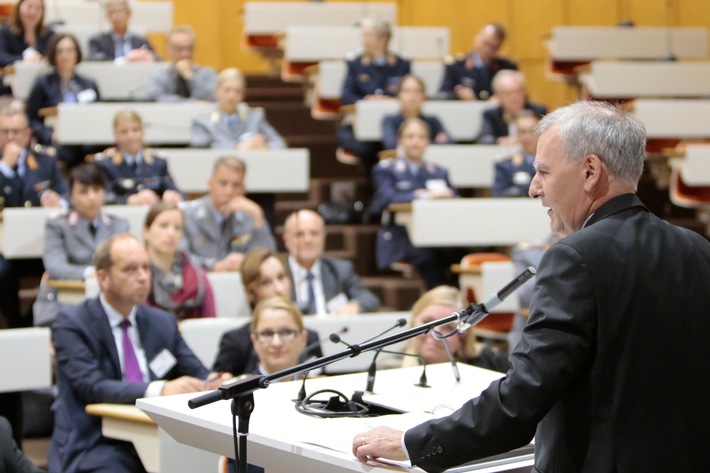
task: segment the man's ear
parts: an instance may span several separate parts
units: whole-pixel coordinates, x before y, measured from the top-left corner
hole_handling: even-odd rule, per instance
[[[595,187],[601,181],[604,169],[604,164],[598,156],[594,154],[590,154],[584,157],[583,165],[583,169],[585,182],[584,186],[585,190],[590,190]]]

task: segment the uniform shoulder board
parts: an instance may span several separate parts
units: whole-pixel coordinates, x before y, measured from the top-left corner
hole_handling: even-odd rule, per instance
[[[362,51],[357,50],[356,51],[352,51],[347,53],[345,56],[345,60],[348,61],[353,61],[357,59],[360,56],[361,52]]]
[[[456,58],[454,56],[450,55],[446,55],[443,60],[444,64],[447,65],[451,65],[455,63],[456,62]]]
[[[396,162],[396,158],[392,157],[391,158],[387,158],[378,162],[381,167],[389,167],[393,166]]]
[[[69,209],[57,209],[50,212],[47,217],[48,219],[55,220],[61,218],[63,218],[69,215],[70,211]]]
[[[32,147],[33,152],[37,154],[40,154],[53,157],[56,156],[57,152],[55,147],[46,145],[36,144]]]
[[[114,149],[110,149],[103,152],[95,153],[93,159],[95,161],[103,161],[112,159],[116,153],[115,147]]]
[[[157,158],[164,159],[164,161],[167,157],[167,153],[165,152],[166,151],[149,148],[144,150],[144,156],[147,155]]]

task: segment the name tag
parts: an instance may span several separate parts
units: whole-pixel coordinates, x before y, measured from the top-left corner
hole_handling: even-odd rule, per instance
[[[412,185],[413,184],[409,181],[400,181],[396,182],[395,186],[397,190],[407,190],[411,189]]]
[[[150,370],[155,374],[157,378],[162,378],[176,365],[177,361],[173,354],[167,349],[164,349],[159,353],[150,361],[149,366]]]
[[[513,181],[516,185],[520,185],[529,184],[531,180],[531,176],[528,172],[522,171],[514,173],[513,177]]]
[[[431,179],[426,181],[426,189],[431,192],[444,190],[448,188],[445,179]]]

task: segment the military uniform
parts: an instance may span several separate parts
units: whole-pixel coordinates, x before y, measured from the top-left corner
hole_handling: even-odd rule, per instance
[[[412,172],[409,162],[403,158],[391,158],[377,163],[372,172],[372,180],[375,192],[370,209],[373,216],[383,213],[391,203],[405,203],[415,201],[415,190],[425,189],[436,181],[456,192],[450,183],[447,170],[432,163],[421,163],[416,172]],[[457,258],[452,259],[449,251],[445,249],[414,247],[411,243],[405,227],[394,224],[385,212],[383,220],[383,226],[378,233],[376,244],[376,254],[377,264],[380,269],[388,268],[394,262],[405,261],[415,266],[423,278],[428,289],[447,282],[446,277],[448,268]]]
[[[208,270],[219,260],[234,252],[243,253],[253,248],[261,247],[276,250],[276,243],[269,226],[266,222],[259,228],[254,228],[254,223],[250,215],[243,212],[236,212],[228,217],[222,222],[218,222],[214,208],[211,203],[211,197],[208,195],[187,203],[183,208],[185,216],[183,236],[181,247],[195,256],[201,265]]]
[[[115,204],[126,204],[128,197],[145,189],[151,189],[160,197],[167,190],[174,190],[179,192],[169,172],[166,160],[153,151],[146,149],[139,151],[139,157],[133,165],[128,163],[122,153],[117,150],[95,156],[95,162],[106,178],[107,188],[106,203]]]
[[[376,61],[370,56],[365,54],[356,56],[350,54],[347,58],[347,71],[341,96],[341,104],[345,105],[354,103],[368,95],[380,95],[395,96],[402,77],[410,73],[410,61],[392,53],[388,53],[383,61]]]
[[[52,190],[67,200],[69,193],[68,183],[61,174],[58,168],[55,156],[56,152],[54,148],[46,146],[36,145],[30,150],[26,150],[18,162],[16,169],[11,169],[4,165],[0,166],[0,208],[9,207],[35,207],[40,206],[40,196],[46,190]],[[21,167],[23,169],[22,176],[19,175]]]
[[[285,142],[281,136],[268,122],[263,108],[259,107],[252,108],[245,103],[240,103],[236,114],[228,115],[218,110],[203,114],[193,119],[192,126],[191,147],[207,147],[223,149],[234,149],[240,142],[251,138],[256,134],[264,135],[268,149],[283,149],[287,147]]]
[[[492,84],[492,79],[499,70],[506,69],[517,70],[517,65],[513,62],[505,58],[495,57],[491,65],[483,63],[476,54],[471,54],[465,55],[461,54],[454,57],[447,57],[444,62],[445,64],[445,72],[438,96],[442,99],[458,99],[454,89],[458,84],[474,90],[476,97],[480,100],[487,100],[493,95]]]
[[[495,178],[492,190],[492,197],[528,197],[528,192],[531,181],[535,173],[533,165],[535,158],[535,154],[526,154],[521,152],[501,159],[495,163]]]
[[[492,144],[496,143],[498,138],[509,136],[510,132],[509,126],[513,118],[505,115],[502,107],[498,106],[484,111],[480,134],[476,140],[477,144]],[[548,113],[544,105],[525,101],[523,109],[528,110],[535,114],[539,119]]]

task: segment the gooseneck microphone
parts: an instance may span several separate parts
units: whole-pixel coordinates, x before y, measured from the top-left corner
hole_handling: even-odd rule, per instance
[[[354,357],[360,354],[362,350],[359,345],[351,345],[340,338],[339,333],[343,333],[347,332],[347,326],[338,333],[331,333],[329,336],[329,340],[334,343],[341,343],[345,345],[353,351],[353,355],[350,357]],[[366,343],[376,339],[397,328],[405,326],[407,322],[406,318],[401,318],[396,321],[394,325],[388,328],[382,332],[360,343]]]
[[[423,357],[417,354],[379,349],[376,352],[368,369],[367,376],[366,392],[373,393],[376,373],[376,360],[380,353],[384,353],[417,358],[420,362],[423,368],[423,370],[419,382],[414,386],[427,388],[431,387],[427,383],[426,368],[427,364]]]
[[[472,303],[464,309],[455,313],[459,318],[459,322],[456,330],[461,333],[479,322],[488,315],[489,312],[536,274],[536,269],[532,266],[529,267],[486,301],[480,305]]]

